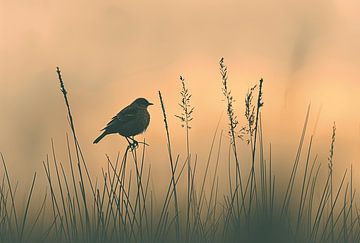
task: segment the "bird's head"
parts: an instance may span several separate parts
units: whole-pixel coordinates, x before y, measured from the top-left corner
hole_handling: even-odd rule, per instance
[[[141,108],[146,108],[151,105],[153,105],[153,103],[151,103],[144,98],[139,98],[135,100],[131,105],[135,105]]]

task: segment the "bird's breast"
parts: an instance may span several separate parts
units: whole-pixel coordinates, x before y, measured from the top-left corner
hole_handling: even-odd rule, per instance
[[[145,131],[148,126],[150,122],[150,115],[148,111],[146,110],[145,109],[144,116],[144,125],[145,129],[144,129]]]

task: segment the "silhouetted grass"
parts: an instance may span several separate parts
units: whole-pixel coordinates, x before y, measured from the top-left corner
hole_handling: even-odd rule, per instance
[[[225,98],[228,124],[228,140],[219,126],[220,120],[212,136],[207,160],[199,162],[196,155],[190,151],[190,125],[193,109],[190,103],[191,95],[184,79],[180,78],[182,84],[180,105],[183,113],[178,116],[185,130],[186,157],[183,162],[180,155],[174,154],[164,98],[159,90],[159,96],[164,122],[164,132],[167,142],[163,149],[168,155],[169,180],[165,191],[155,199],[154,188],[150,185],[151,167],[145,162],[146,141],[136,149],[127,146],[116,158],[106,157],[106,166],[102,169],[100,178],[91,177],[77,135],[68,95],[59,67],[57,72],[61,90],[64,98],[72,139],[66,136],[68,169],[57,159],[55,143],[51,141],[51,156],[47,156],[43,164],[47,185],[36,184],[37,173],[35,173],[24,202],[19,201],[18,184],[14,182],[7,168],[3,154],[1,154],[2,166],[0,185],[0,242],[360,242],[360,216],[356,201],[352,166],[349,173],[344,172],[338,184],[333,178],[336,131],[334,123],[332,133],[327,168],[322,168],[322,164],[312,152],[313,135],[312,133],[305,153],[307,127],[311,111],[309,106],[306,115],[297,151],[291,170],[288,174],[280,174],[273,169],[272,146],[264,144],[261,110],[263,106],[263,78],[258,85],[251,88],[245,98],[245,113],[246,125],[240,127],[229,83],[228,70],[221,58],[220,68],[222,91]],[[242,159],[243,154],[239,154],[238,146],[250,146],[250,160]],[[179,181],[185,177],[186,182],[186,198],[181,198]],[[47,187],[46,192],[34,202],[34,189]],[[219,177],[218,168],[228,166],[228,178]],[[228,157],[223,159],[220,152],[223,146],[228,146]],[[224,183],[228,186],[228,190],[220,190],[218,185]],[[320,178],[321,171],[326,171],[326,178]],[[255,105],[253,99],[256,89],[258,93]],[[203,171],[198,171],[199,163],[204,167]],[[241,140],[246,138],[246,142],[242,145]],[[278,181],[288,181],[282,185]],[[248,163],[250,170],[245,169]]]

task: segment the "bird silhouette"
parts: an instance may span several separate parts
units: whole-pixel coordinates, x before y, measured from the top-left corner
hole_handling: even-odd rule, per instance
[[[138,98],[129,105],[123,109],[115,116],[112,119],[101,131],[103,131],[101,135],[92,143],[96,144],[107,135],[117,133],[125,137],[129,144],[131,148],[137,147],[138,143],[133,137],[144,132],[147,128],[149,124],[150,120],[150,115],[147,109],[152,104],[144,98]]]

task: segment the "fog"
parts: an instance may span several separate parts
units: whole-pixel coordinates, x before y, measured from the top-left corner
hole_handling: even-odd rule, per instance
[[[180,86],[179,76],[183,75],[193,96],[191,102],[195,108],[190,136],[192,154],[197,154],[200,162],[206,159],[217,123],[223,112],[220,128],[226,130],[225,103],[222,96],[218,61],[223,56],[229,70],[229,84],[236,100],[235,109],[241,124],[244,108],[243,100],[248,88],[257,83],[260,78],[264,78],[264,103],[263,112],[264,132],[266,147],[272,142],[274,162],[286,169],[290,167],[295,154],[306,112],[307,106],[311,103],[309,134],[314,131],[317,118],[314,148],[320,160],[326,163],[333,121],[337,123],[337,137],[335,151],[335,167],[342,169],[352,164],[358,169],[360,138],[359,113],[360,39],[359,15],[360,3],[354,0],[254,1],[141,1],[14,1],[0,0],[0,81],[1,89],[0,150],[4,155],[10,171],[17,178],[30,178],[33,171],[43,171],[42,162],[51,151],[51,139],[54,139],[57,154],[62,160],[66,159],[66,133],[69,132],[65,107],[55,71],[57,65],[61,68],[68,91],[79,139],[92,172],[96,174],[106,162],[105,154],[115,157],[118,151],[124,151],[126,140],[116,135],[109,136],[95,146],[91,143],[99,134],[99,130],[122,108],[138,97],[146,97],[155,104],[150,110],[152,123],[144,136],[150,145],[147,150],[147,162],[153,165],[155,174],[168,173],[169,167],[162,164],[167,160],[165,133],[157,91],[161,90],[165,100],[175,154],[185,155],[185,132],[174,115],[181,112],[178,105]],[[224,135],[224,150],[229,139]],[[245,142],[238,145],[246,150]]]

